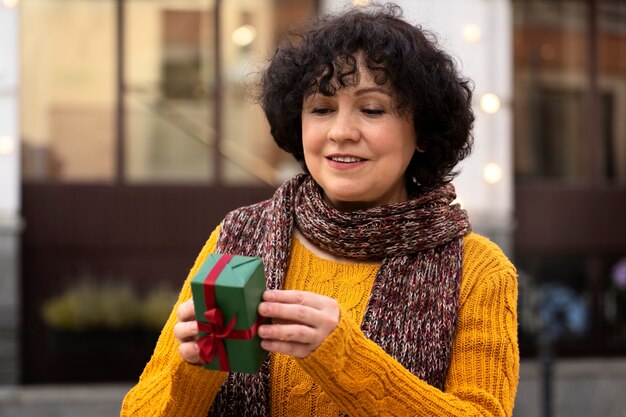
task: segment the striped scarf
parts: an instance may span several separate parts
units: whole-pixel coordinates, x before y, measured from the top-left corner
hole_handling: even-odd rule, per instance
[[[318,247],[337,256],[380,261],[381,265],[377,274],[361,326],[363,332],[412,373],[437,388],[443,389],[449,363],[456,324],[462,264],[462,238],[471,230],[466,212],[457,205],[451,204],[455,197],[454,187],[449,184],[412,198],[405,202],[363,210],[345,212],[334,209],[324,201],[320,188],[310,176],[301,174],[288,181],[276,191],[272,199],[233,211],[223,221],[216,252],[263,257],[268,289],[282,288],[289,260],[293,226]],[[218,394],[208,416],[270,416],[270,355],[257,375],[231,373]]]

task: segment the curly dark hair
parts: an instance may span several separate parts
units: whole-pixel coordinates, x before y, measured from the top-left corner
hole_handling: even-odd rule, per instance
[[[393,90],[398,112],[411,112],[420,148],[425,152],[415,152],[405,174],[410,189],[416,184],[425,189],[450,182],[458,173],[454,169],[458,162],[469,155],[473,142],[472,131],[474,116],[471,106],[472,88],[470,81],[460,75],[452,58],[438,47],[434,36],[418,26],[413,26],[402,19],[402,11],[396,4],[388,4],[354,8],[340,14],[316,17],[305,29],[296,32],[278,48],[261,78],[259,100],[268,120],[274,140],[280,147],[294,156],[308,172],[304,160],[301,125],[301,114],[304,98],[318,92],[331,97],[338,89],[358,83],[360,62],[368,68],[378,86],[389,83]],[[362,59],[355,58],[356,54],[362,54]]]

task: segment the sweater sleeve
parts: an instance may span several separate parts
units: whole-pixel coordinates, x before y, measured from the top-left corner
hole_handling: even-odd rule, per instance
[[[208,254],[214,251],[219,233],[219,226],[212,233],[196,260],[194,265],[185,281],[177,302],[174,307],[162,331],[153,354],[140,377],[139,381],[126,395],[122,404],[121,417],[130,416],[206,416],[209,409],[216,395],[227,376],[225,372],[207,370],[200,366],[190,364],[184,361],[178,351],[178,342],[174,336],[173,329],[177,321],[176,314],[179,305],[191,297],[190,281]]]
[[[342,310],[339,325],[317,350],[307,357],[298,361],[301,367],[312,376],[326,394],[345,412],[352,416],[394,416],[417,415],[440,416],[511,416],[519,375],[519,356],[517,340],[517,320],[516,316],[517,282],[514,268],[498,248],[483,237],[473,237],[465,241],[463,276],[460,298],[459,315],[450,366],[444,392],[429,385],[412,374],[376,344],[367,338],[356,323]]]

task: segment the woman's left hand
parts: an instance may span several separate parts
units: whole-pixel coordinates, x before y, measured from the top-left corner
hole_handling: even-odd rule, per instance
[[[339,324],[340,314],[339,304],[335,299],[310,292],[286,290],[268,290],[263,295],[263,300],[258,309],[259,314],[272,319],[272,324],[265,324],[259,327],[258,334],[263,339],[261,343],[262,348],[271,352],[287,354],[300,358],[304,358],[317,349]]]

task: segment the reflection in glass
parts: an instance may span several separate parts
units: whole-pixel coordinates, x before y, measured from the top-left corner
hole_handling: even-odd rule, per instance
[[[601,93],[600,107],[599,128],[604,147],[603,162],[607,179],[614,184],[626,185],[626,116],[626,62],[626,2],[619,0],[601,0],[598,4],[598,85]]]
[[[22,133],[24,178],[29,180],[96,181],[114,182],[118,172],[125,176],[122,181],[132,183],[266,183],[277,185],[300,168],[273,143],[264,117],[254,98],[256,77],[289,28],[309,18],[319,3],[311,0],[282,1],[152,0],[101,1],[71,0],[60,2],[30,0],[22,6],[22,48]],[[118,97],[117,60],[123,64],[122,97]],[[122,137],[117,137],[118,124],[123,128]],[[123,41],[123,50],[116,48],[118,39]],[[123,108],[122,118],[117,118],[117,108]],[[116,149],[116,143],[123,143],[123,149]],[[124,18],[118,23],[118,11]]]
[[[609,183],[626,184],[626,124],[622,115],[626,113],[626,13],[626,3],[613,0],[601,0],[591,3],[584,0],[553,1],[537,0],[514,0],[514,60],[515,106],[514,137],[516,174],[519,179],[532,178],[551,179],[574,183],[587,183],[598,178]]]
[[[286,154],[277,147],[270,136],[269,127],[261,110],[254,100],[254,87],[258,75],[290,28],[308,19],[315,11],[314,1],[307,0],[287,1],[223,1],[223,17],[221,43],[223,63],[224,103],[223,110],[224,130],[219,150],[225,157],[224,178],[227,183],[242,183],[254,181],[260,181],[275,185],[290,177],[299,170],[299,166]]]
[[[213,24],[215,13],[213,2],[197,0],[184,2],[132,0],[125,2],[125,117],[126,171],[129,182],[209,182],[214,174],[212,147],[215,133],[212,127],[214,102],[213,94],[215,74],[213,62],[215,58]]]
[[[288,27],[309,17],[314,10],[312,1],[275,2],[271,1],[221,1],[218,14],[216,2],[203,0],[175,1],[128,0],[126,4],[126,80],[125,84],[127,171],[129,179],[134,182],[215,182],[218,174],[226,184],[255,183],[277,184],[294,172],[294,163],[272,141],[266,121],[254,98],[256,76],[265,64],[268,56],[274,52],[279,35]],[[219,19],[219,34],[214,30]]]
[[[112,182],[115,168],[115,51],[114,44],[115,10],[113,1],[70,0],[66,1],[29,0],[21,3],[21,78],[21,95],[22,169],[24,180],[98,181]]]

